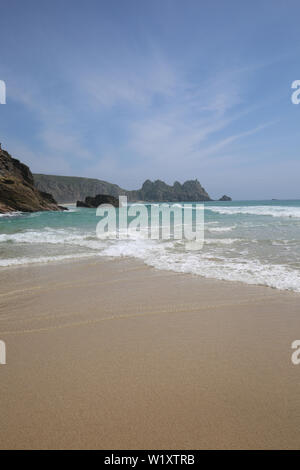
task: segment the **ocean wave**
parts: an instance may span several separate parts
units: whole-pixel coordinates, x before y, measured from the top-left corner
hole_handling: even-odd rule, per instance
[[[97,238],[93,233],[87,232],[78,232],[74,230],[57,229],[55,230],[48,229],[48,230],[35,231],[29,230],[12,234],[0,234],[0,243],[26,244],[33,245],[39,244],[60,245],[66,245],[84,247],[94,250],[98,250],[104,247],[103,241]]]
[[[9,234],[0,234],[0,242],[26,243],[30,244],[43,243],[55,244],[59,243],[63,243],[70,240],[82,239],[82,234],[74,232],[64,229],[48,229],[46,228],[42,230],[28,230],[20,232]]]
[[[13,211],[15,212],[10,212],[2,214],[0,214],[0,218],[13,217],[15,217],[23,215],[23,213],[18,211]]]
[[[112,257],[130,257],[142,260],[148,265],[160,269],[186,273],[191,273],[209,278],[263,285],[283,290],[291,290],[300,292],[300,271],[294,266],[274,263],[274,258],[263,259],[252,251],[250,242],[260,243],[266,240],[258,240],[222,237],[223,230],[217,230],[222,238],[206,238],[203,250],[187,251],[183,240],[154,240],[148,239],[145,232],[132,231],[128,240],[97,239],[95,231],[76,228],[57,228],[45,227],[40,230],[25,230],[10,234],[0,234],[0,247],[3,257],[0,261],[0,267],[4,267],[69,260],[95,256]],[[279,244],[285,246],[298,240],[268,240],[269,247]],[[224,227],[214,227],[210,224],[210,228],[226,228],[232,230],[236,226]]]
[[[208,206],[207,210],[224,215],[233,215],[242,214],[247,215],[266,216],[279,217],[296,218],[300,218],[300,207],[270,206],[233,206],[229,207],[217,206]]]
[[[287,266],[264,263],[256,259],[251,260],[246,258],[233,258],[229,259],[225,257],[216,255],[213,251],[209,253],[190,253],[186,252],[182,253],[175,253],[170,246],[163,246],[163,244],[157,244],[151,246],[141,242],[137,244],[133,243],[120,242],[106,249],[101,254],[102,256],[117,257],[131,257],[141,259],[147,264],[161,270],[168,270],[177,272],[195,274],[204,277],[222,280],[243,282],[249,284],[263,285],[281,290],[288,290],[300,292],[300,272]]]
[[[77,254],[68,255],[46,256],[37,257],[33,258],[27,257],[20,258],[16,258],[0,259],[0,267],[4,267],[17,266],[33,264],[48,263],[52,262],[83,258],[88,258],[95,255],[95,253],[75,253]]]
[[[206,229],[210,232],[226,232],[234,230],[236,227],[236,225],[232,226],[216,227],[210,227]]]
[[[204,243],[206,244],[210,244],[219,245],[217,244],[224,245],[229,245],[238,242],[242,242],[245,240],[234,238],[235,239],[229,238],[223,238],[217,239],[219,238],[205,238]]]

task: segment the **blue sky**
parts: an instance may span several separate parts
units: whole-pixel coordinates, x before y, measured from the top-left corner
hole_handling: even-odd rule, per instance
[[[226,193],[237,199],[282,198],[300,198],[299,174],[300,170],[300,107],[291,103],[291,83],[300,78],[299,2],[292,0],[244,1],[158,0],[66,0],[42,1],[0,0],[0,79],[7,83],[7,105],[0,105],[0,140],[8,151],[29,165],[34,172],[93,177],[113,182],[129,189],[139,188],[145,179],[162,179],[170,183],[198,178],[213,198]]]

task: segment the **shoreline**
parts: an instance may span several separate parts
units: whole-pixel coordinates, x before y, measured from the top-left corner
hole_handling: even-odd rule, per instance
[[[298,432],[300,423],[299,368],[291,363],[291,343],[300,336],[299,317],[299,294],[270,288],[226,281],[211,280],[193,275],[157,270],[129,258],[109,260],[102,259],[29,266],[0,272],[0,339],[7,343],[7,365],[0,367],[0,375],[3,391],[0,406],[2,425],[0,429],[0,449],[73,449],[205,449],[298,448],[300,443]]]
[[[248,283],[242,280],[237,280],[221,279],[214,277],[207,277],[197,273],[181,271],[176,271],[172,268],[168,269],[161,268],[148,264],[144,260],[130,256],[114,256],[104,255],[98,256],[93,253],[89,254],[82,254],[82,256],[74,255],[57,255],[57,257],[61,256],[61,259],[51,259],[48,261],[40,262],[42,261],[36,261],[28,263],[18,264],[13,264],[5,266],[0,266],[0,280],[1,278],[1,273],[6,271],[22,269],[24,270],[32,268],[42,268],[59,266],[71,264],[84,264],[91,261],[95,264],[121,262],[119,263],[126,262],[140,264],[144,266],[145,268],[159,272],[171,273],[183,276],[192,277],[200,280],[204,280],[219,283],[233,284],[237,285],[269,289],[274,290],[280,293],[288,293],[296,295],[300,297],[300,292],[290,289],[282,289],[264,284]]]
[[[159,269],[164,269],[194,274],[211,279],[227,280],[231,282],[241,282],[250,285],[264,285],[281,290],[300,292],[300,276],[299,267],[296,261],[300,254],[300,244],[297,237],[297,220],[300,216],[299,204],[287,206],[268,206],[266,211],[261,200],[258,206],[252,206],[249,200],[243,207],[235,207],[237,203],[229,203],[221,206],[210,203],[207,207],[204,244],[201,252],[190,250],[185,253],[182,244],[171,237],[166,243],[156,242],[130,232],[127,240],[117,244],[108,240],[102,242],[96,235],[97,219],[93,210],[74,210],[69,207],[70,213],[61,214],[49,213],[30,214],[29,217],[1,222],[1,243],[2,257],[0,265],[3,269],[10,266],[33,265],[40,262],[45,263],[94,258],[101,255],[121,257],[131,256]]]

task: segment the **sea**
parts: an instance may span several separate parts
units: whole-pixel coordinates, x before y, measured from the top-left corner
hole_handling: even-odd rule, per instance
[[[26,265],[59,262],[75,259],[106,257],[106,259],[128,257],[142,260],[145,264],[161,270],[168,270],[211,278],[267,286],[281,290],[300,292],[300,200],[282,200],[262,201],[208,202],[204,203],[204,245],[199,249],[187,250],[184,240],[166,239],[151,240],[143,230],[130,232],[127,239],[97,238],[96,229],[99,220],[94,209],[84,209],[69,205],[69,212],[12,213],[7,215],[0,215],[0,271]]]

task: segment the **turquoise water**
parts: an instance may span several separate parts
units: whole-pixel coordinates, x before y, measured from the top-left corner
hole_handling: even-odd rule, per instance
[[[13,266],[35,263],[47,263],[75,258],[96,257],[120,257],[124,256],[135,257],[156,268],[192,273],[206,277],[239,281],[247,283],[265,285],[281,289],[286,289],[300,292],[300,201],[237,201],[233,202],[213,202],[205,203],[205,240],[203,248],[195,251],[186,251],[184,241],[172,240],[150,240],[142,233],[132,233],[127,240],[99,240],[96,235],[96,226],[99,220],[94,209],[77,209],[71,206],[69,212],[50,212],[27,214],[11,214],[7,216],[0,216],[0,269],[8,269]]]

